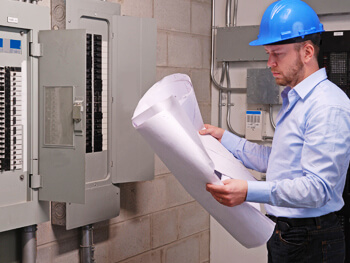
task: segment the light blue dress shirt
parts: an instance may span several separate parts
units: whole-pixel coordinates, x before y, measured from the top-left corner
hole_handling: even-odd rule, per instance
[[[265,208],[268,214],[283,217],[297,218],[306,217],[316,217],[341,209],[344,203],[342,197],[350,156],[350,102],[345,93],[328,79],[324,67],[301,82],[292,89],[288,87],[282,92],[283,104],[276,120],[276,127],[272,147],[258,145],[225,131],[221,141],[226,148],[248,168],[261,172],[266,172],[266,181],[248,181],[247,201],[265,203]]]

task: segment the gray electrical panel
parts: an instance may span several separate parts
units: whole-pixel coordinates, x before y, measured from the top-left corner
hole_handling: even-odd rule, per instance
[[[155,83],[156,53],[156,25],[154,19],[121,17],[119,4],[96,0],[68,0],[52,1],[52,27],[58,30],[50,30],[50,9],[23,1],[1,0],[0,17],[0,232],[49,221],[50,201],[52,201],[52,224],[63,225],[69,229],[109,219],[118,215],[120,208],[120,192],[119,183],[154,179],[154,153],[132,128],[131,119],[136,104],[149,87]]]
[[[263,69],[255,68],[247,69],[247,104],[279,104],[279,94],[280,86],[276,84],[275,80],[272,74],[270,69],[267,68]]]
[[[49,203],[39,201],[38,188],[40,184],[40,177],[38,171],[38,113],[38,58],[37,54],[38,42],[38,34],[40,30],[49,29],[50,22],[48,8],[15,1],[2,0],[0,12],[0,232],[43,222],[49,220]]]
[[[349,13],[350,11],[350,1],[346,0],[335,0],[331,1],[327,0],[305,0],[305,2],[309,4],[315,11],[316,13],[320,15],[331,14],[336,14]]]
[[[146,18],[137,18],[120,16],[120,5],[103,1],[89,0],[66,0],[64,4],[60,1],[52,1],[52,13],[58,10],[65,11],[65,15],[53,16],[52,26],[60,31],[82,32],[85,37],[84,41],[72,41],[66,45],[76,46],[83,45],[81,49],[85,55],[75,59],[73,55],[65,61],[72,64],[71,74],[84,74],[77,77],[85,83],[60,81],[51,85],[57,89],[66,90],[70,87],[73,92],[73,116],[76,111],[79,122],[73,120],[69,129],[74,131],[73,143],[77,143],[81,139],[85,153],[78,155],[76,166],[80,166],[85,177],[84,192],[85,202],[56,202],[52,204],[52,224],[64,225],[69,229],[112,218],[119,214],[120,204],[120,191],[117,183],[154,179],[154,155],[152,151],[134,130],[130,121],[134,110],[139,100],[149,87],[155,82],[156,44],[156,25],[154,19]],[[76,94],[82,85],[86,95]],[[70,148],[71,153],[81,146]],[[84,72],[77,71],[73,68],[82,68]],[[69,146],[65,146],[62,150],[68,150]],[[74,107],[80,103],[82,107]],[[67,30],[61,30],[64,25]],[[62,74],[67,74],[65,68]],[[66,17],[64,21],[59,17]],[[62,70],[56,66],[55,70]],[[57,80],[61,79],[58,73]],[[71,76],[72,80],[77,76]],[[75,172],[79,176],[80,171]]]
[[[216,44],[216,61],[220,62],[223,61],[264,61],[268,59],[268,57],[263,47],[259,46],[250,46],[249,43],[257,38],[259,31],[259,26],[238,26],[236,27],[223,27],[217,29]]]

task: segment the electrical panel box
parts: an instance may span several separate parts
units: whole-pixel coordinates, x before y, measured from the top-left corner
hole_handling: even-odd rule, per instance
[[[265,112],[263,111],[259,111],[255,110],[253,111],[246,111],[246,129],[245,138],[248,140],[258,141],[262,141],[263,140],[263,136],[265,136],[266,127],[265,118]]]
[[[154,153],[132,127],[131,118],[136,104],[149,87],[155,83],[156,53],[156,25],[154,19],[125,17],[120,16],[120,4],[96,0],[79,0],[51,1],[53,17],[61,23],[53,23],[54,30],[50,30],[50,9],[27,2],[7,0],[1,0],[0,17],[0,203],[0,232],[43,222],[49,220],[49,201],[53,201],[51,211],[53,224],[64,225],[69,229],[109,219],[118,215],[120,208],[120,192],[119,183],[154,179]]]
[[[349,13],[350,9],[350,3],[349,1],[337,0],[332,1],[331,3],[327,0],[305,0],[305,2],[311,6],[315,11],[318,15],[323,15],[330,14],[334,15],[335,14],[342,14]]]
[[[349,45],[350,37],[350,31],[333,31],[331,32],[326,32],[322,33],[322,42],[318,58],[320,67],[325,67],[327,73],[328,79],[340,87],[350,98],[350,49]]]
[[[223,27],[217,29],[216,44],[216,61],[220,62],[223,61],[267,61],[268,57],[264,49],[260,46],[249,46],[249,42],[253,41],[259,33],[259,26],[238,26],[236,27]]]
[[[49,219],[49,203],[39,201],[38,187],[41,187],[40,182],[41,177],[38,172],[38,141],[39,137],[38,130],[38,55],[38,34],[40,30],[49,29],[50,22],[48,8],[16,1],[2,0],[0,12],[0,228],[0,232],[46,221]]]
[[[350,97],[350,45],[349,47],[350,39],[350,31],[331,31],[322,33],[322,40],[318,59],[320,67],[325,67],[328,79],[337,85]],[[350,168],[347,173],[347,177],[343,194],[344,204],[343,208],[338,213],[339,218],[345,232],[346,252],[346,258],[345,262],[350,262],[350,190]]]
[[[84,53],[80,58],[73,58],[81,52],[75,51],[63,60],[63,53],[58,56],[66,64],[70,64],[75,68],[63,69],[63,65],[52,64],[52,69],[56,69],[55,78],[45,77],[51,83],[46,86],[60,87],[61,93],[69,87],[73,98],[72,110],[74,116],[69,128],[74,137],[69,139],[79,145],[74,151],[81,147],[78,158],[71,158],[72,162],[79,161],[79,171],[75,172],[84,174],[85,178],[83,189],[85,199],[82,203],[58,202],[52,203],[52,224],[64,225],[69,229],[112,218],[119,214],[120,206],[120,196],[119,183],[154,179],[154,156],[153,152],[132,127],[131,120],[134,109],[142,96],[155,81],[156,47],[156,27],[155,20],[150,18],[139,18],[120,16],[120,4],[90,0],[66,0],[63,6],[62,1],[52,1],[52,10],[59,8],[65,12],[65,22],[58,23],[59,17],[53,16],[52,25],[64,32],[75,32],[77,38],[81,31],[82,36],[80,40],[64,42],[67,50],[73,49],[73,45]],[[67,82],[67,77],[63,80],[63,75],[68,75],[67,70],[71,72]],[[64,25],[66,30],[62,30]]]
[[[262,69],[258,68],[248,68],[247,71],[247,104],[279,104],[280,98],[279,89],[280,91],[280,86],[276,84],[275,80],[272,74],[270,69],[266,68]]]

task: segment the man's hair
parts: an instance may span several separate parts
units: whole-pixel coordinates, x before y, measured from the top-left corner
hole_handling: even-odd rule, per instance
[[[308,35],[301,39],[304,41],[297,40],[295,43],[297,44],[293,47],[295,47],[296,51],[299,51],[302,46],[303,46],[305,42],[309,42],[314,48],[314,55],[316,59],[318,58],[319,50],[320,50],[321,40],[321,35],[318,33],[314,34]]]
[[[290,39],[284,40],[277,42],[272,43],[266,45],[278,45],[295,43],[299,43],[304,42],[308,40],[310,40],[314,45],[319,47],[321,44],[321,34],[319,33],[316,33],[312,34],[306,35],[302,37],[298,37]]]

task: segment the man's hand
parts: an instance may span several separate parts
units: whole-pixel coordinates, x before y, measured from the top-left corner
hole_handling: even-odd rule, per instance
[[[220,128],[214,126],[209,124],[206,124],[204,125],[206,129],[201,130],[198,132],[202,135],[204,135],[209,134],[215,138],[219,141],[221,142],[221,139],[225,131],[224,129]]]
[[[222,204],[227,206],[232,207],[243,203],[246,199],[248,188],[248,186],[247,181],[243,180],[233,179],[229,179],[224,181],[223,180],[224,185],[221,185],[207,184],[206,189],[209,193],[210,192],[215,199]]]

